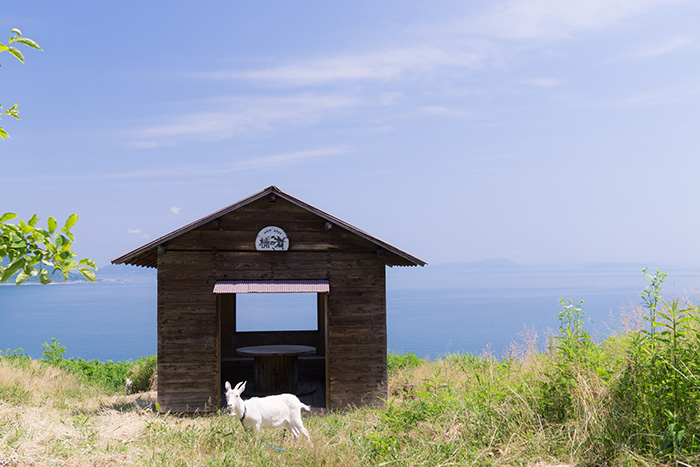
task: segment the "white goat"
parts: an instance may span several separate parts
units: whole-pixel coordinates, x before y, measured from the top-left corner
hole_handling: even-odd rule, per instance
[[[234,411],[245,428],[252,428],[257,438],[261,428],[277,428],[283,426],[289,429],[296,441],[300,432],[305,436],[308,442],[312,444],[308,432],[303,425],[301,414],[301,408],[310,412],[310,407],[302,403],[294,394],[281,394],[259,398],[255,397],[243,401],[240,396],[245,388],[246,382],[239,382],[233,389],[228,381],[225,384],[228,407]]]

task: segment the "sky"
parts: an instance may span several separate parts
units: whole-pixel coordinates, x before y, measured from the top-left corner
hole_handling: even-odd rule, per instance
[[[1,119],[11,138],[0,142],[0,169],[3,194],[0,211],[64,219],[78,212],[75,250],[102,265],[150,241],[272,185],[434,265],[504,257],[520,263],[587,262],[661,262],[700,265],[700,3],[689,1],[632,0],[546,1],[541,0],[439,1],[396,0],[231,2],[137,1],[40,1],[3,3],[0,19],[0,43],[6,43],[13,27],[41,45],[43,52],[24,48],[24,65],[5,52],[0,54],[0,103],[5,109],[17,102],[22,120]]]

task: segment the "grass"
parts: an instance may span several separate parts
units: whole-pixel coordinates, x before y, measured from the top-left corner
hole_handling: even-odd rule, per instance
[[[655,302],[653,314],[641,307],[629,309],[625,323],[635,323],[601,343],[592,342],[585,329],[581,305],[562,301],[559,330],[549,341],[548,350],[539,352],[534,332],[514,347],[509,358],[499,359],[489,355],[452,354],[431,362],[412,355],[389,355],[388,401],[383,409],[358,408],[305,415],[305,424],[315,445],[294,444],[285,430],[264,430],[258,441],[226,412],[195,417],[160,414],[154,410],[155,392],[145,392],[127,396],[51,358],[52,352],[42,361],[11,355],[0,358],[0,465],[140,465],[189,466],[368,465],[399,466],[428,465],[519,466],[574,465],[597,466],[666,466],[697,465],[700,460],[700,345],[697,338],[700,320],[697,306]]]

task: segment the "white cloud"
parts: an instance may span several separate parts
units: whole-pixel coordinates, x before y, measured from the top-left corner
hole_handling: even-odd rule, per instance
[[[335,56],[309,58],[253,70],[223,70],[193,73],[194,77],[217,80],[245,80],[258,84],[287,87],[321,85],[340,82],[387,81],[429,76],[443,68],[482,69],[486,64],[498,65],[504,51],[503,46],[493,39],[538,40],[558,40],[568,38],[580,31],[607,28],[629,18],[648,12],[658,7],[665,7],[685,0],[560,0],[508,0],[484,2],[485,7],[478,12],[472,3],[466,11],[455,10],[446,21],[436,24],[407,27],[405,32],[385,43],[358,51],[341,53]]]
[[[248,170],[260,169],[301,164],[311,159],[317,159],[336,156],[349,153],[351,149],[345,146],[331,146],[292,152],[258,156],[240,159],[228,163],[222,162],[208,166],[173,166],[166,168],[150,169],[128,172],[114,172],[91,174],[89,179],[96,180],[111,180],[168,179],[180,177],[190,178],[194,176],[201,177],[215,177],[219,175]],[[134,235],[143,234],[141,229],[129,229],[129,233]],[[177,215],[182,208],[176,207],[171,207],[170,212]]]
[[[535,78],[524,81],[524,83],[530,85],[538,87],[549,88],[559,86],[561,83],[561,81],[554,78],[542,77],[540,78]]]
[[[141,229],[130,229],[132,228],[128,229],[128,233],[135,236],[140,240],[149,239],[150,235],[146,233]]]
[[[378,99],[379,103],[384,106],[391,106],[399,104],[403,96],[403,92],[385,92],[380,95]]]
[[[250,159],[233,164],[229,167],[227,171],[236,171],[245,169],[278,167],[282,165],[290,165],[303,162],[309,159],[331,156],[348,152],[346,148],[336,147],[338,148],[323,148],[312,150],[278,154]]]
[[[222,71],[198,74],[195,76],[211,79],[224,79],[249,80],[284,86],[308,86],[340,81],[379,80],[384,81],[402,78],[418,73],[425,73],[442,66],[473,67],[480,63],[483,55],[477,48],[468,48],[461,50],[448,50],[436,45],[419,45],[411,47],[389,48],[379,51],[374,50],[328,58],[311,59],[289,64],[257,70],[243,71]]]
[[[528,0],[514,0],[498,4],[468,20],[465,25],[468,30],[489,37],[508,39],[539,39],[552,40],[566,38],[580,30],[604,28],[626,18],[646,12],[660,6],[666,6],[674,2],[667,0],[596,0],[574,1]]]
[[[637,107],[643,107],[694,102],[700,98],[700,85],[693,83],[680,84],[636,93],[622,98],[586,103],[590,107],[610,107],[614,108]]]
[[[417,87],[434,90],[439,89],[443,96],[474,85],[464,78],[486,68],[500,68],[522,53],[524,47],[536,47],[544,42],[566,39],[582,31],[606,28],[655,8],[672,4],[676,0],[589,0],[585,1],[507,0],[499,2],[485,2],[482,11],[455,12],[450,20],[411,31],[414,35],[393,38],[394,44],[387,43],[363,50],[338,53],[334,56],[314,57],[253,69],[238,69],[196,73],[195,77],[208,80],[235,80],[265,87],[288,88],[335,85],[336,89],[315,94],[283,95],[278,89],[275,94],[244,97],[225,97],[188,103],[189,112],[178,109],[174,116],[165,116],[157,123],[135,131],[127,145],[143,149],[175,146],[190,142],[215,142],[238,138],[253,138],[288,127],[304,128],[359,109],[406,105],[411,105],[420,92]],[[424,112],[458,116],[464,113],[451,109],[457,103],[423,102],[417,107]],[[673,41],[640,52],[648,57],[668,52],[688,44],[689,38],[677,38]],[[559,86],[560,80],[545,76],[528,80],[525,84],[545,88]],[[392,89],[369,90],[368,85],[388,86],[388,82]],[[362,94],[373,97],[358,98]]]
[[[170,208],[170,212],[177,215],[178,214],[180,213],[181,209],[180,207],[174,207],[174,206]]]
[[[438,116],[461,117],[465,117],[470,116],[470,113],[464,110],[460,109],[456,109],[448,107],[442,106],[426,106],[419,109],[422,114],[429,115]]]
[[[634,54],[633,58],[642,59],[642,60],[656,58],[656,57],[668,54],[690,45],[696,42],[694,38],[686,36],[678,36],[670,39],[664,42],[643,48],[639,50]]]
[[[195,112],[176,117],[170,117],[168,122],[154,125],[137,131],[130,146],[141,148],[150,148],[176,145],[188,141],[222,141],[238,136],[249,137],[263,133],[279,126],[309,126],[331,113],[358,106],[362,103],[355,98],[343,96],[302,95],[284,97],[221,98],[217,102],[224,108],[214,111]]]

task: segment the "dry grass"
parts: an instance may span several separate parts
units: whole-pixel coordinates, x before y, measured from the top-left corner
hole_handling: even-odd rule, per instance
[[[125,396],[113,396],[93,387],[82,386],[74,377],[55,368],[33,361],[27,366],[14,366],[0,359],[0,380],[6,397],[0,400],[0,464],[11,465],[118,465],[138,463],[138,459],[131,458],[139,452],[119,448],[125,446],[132,446],[143,434],[146,424],[158,416],[152,411],[140,408],[151,406],[154,393]]]
[[[226,414],[186,417],[159,414],[154,411],[155,392],[118,396],[83,384],[70,374],[35,361],[19,365],[0,359],[0,466],[17,466],[228,465],[375,465],[379,459],[392,459],[391,465],[525,465],[522,450],[528,441],[515,439],[508,445],[494,435],[490,440],[471,442],[478,424],[467,419],[469,412],[445,414],[437,421],[426,418],[398,432],[389,427],[402,420],[391,421],[382,410],[360,409],[307,416],[305,423],[314,441],[313,447],[301,442],[295,444],[283,430],[264,431],[259,441],[243,429],[236,419]],[[414,405],[428,390],[436,394],[450,387],[470,388],[476,371],[464,366],[462,359],[456,358],[441,364],[429,363],[400,372],[391,378],[389,389],[392,395],[391,408]],[[436,447],[440,450],[451,449],[450,453],[442,453],[441,462],[430,457]],[[550,465],[534,459],[529,465]],[[386,440],[396,445],[384,446]]]

